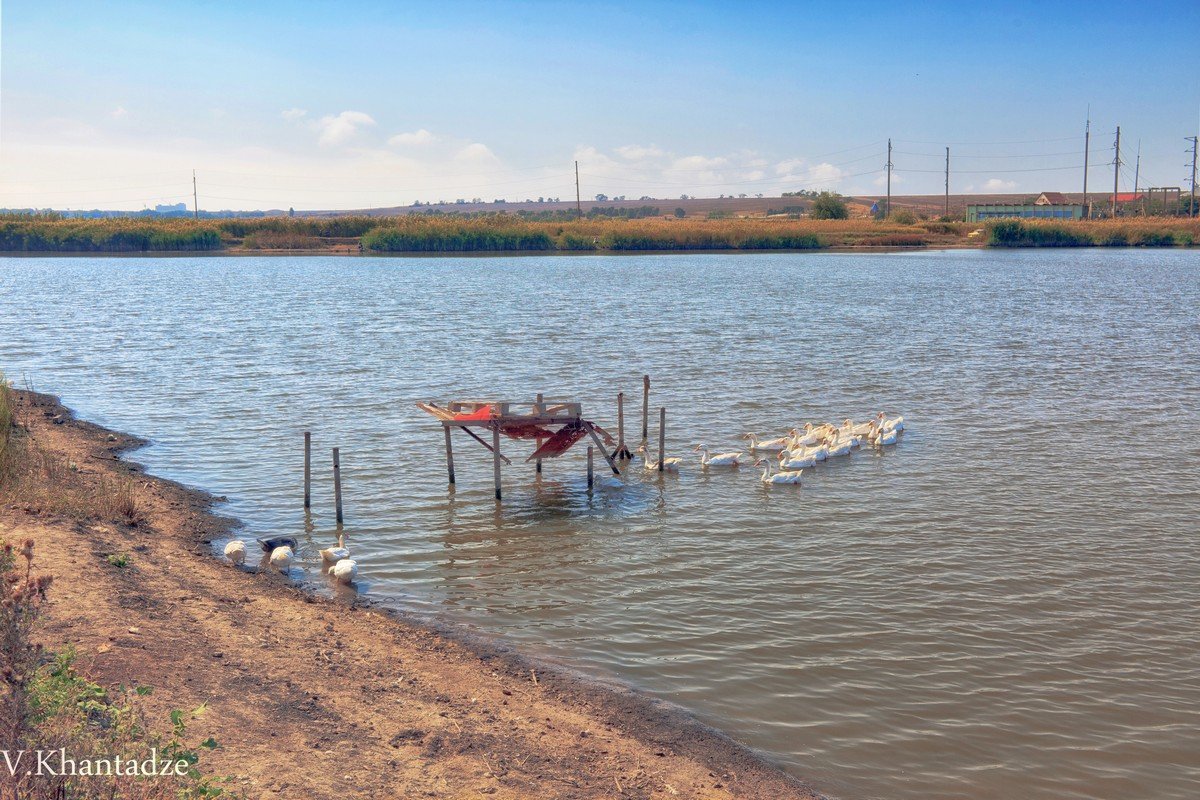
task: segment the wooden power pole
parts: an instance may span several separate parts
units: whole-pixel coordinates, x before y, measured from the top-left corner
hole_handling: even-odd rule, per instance
[[[945,205],[944,216],[949,217],[950,215],[949,211],[950,207],[949,192],[950,157],[950,149],[947,145],[946,150],[945,173]]]
[[[1083,202],[1085,215],[1090,218],[1091,214],[1091,208],[1088,199],[1088,178],[1090,139],[1090,107],[1089,113],[1085,127],[1085,143],[1083,173]]]
[[[194,219],[198,221],[198,199],[196,177],[196,172],[193,168],[193,186],[194,208]]]
[[[1194,136],[1190,138],[1193,145],[1192,152],[1191,179],[1191,191],[1189,207],[1189,217],[1195,217],[1197,212],[1196,190],[1197,176],[1197,144],[1200,137]]]
[[[1112,198],[1112,217],[1115,219],[1117,215],[1117,199],[1119,187],[1119,170],[1121,165],[1120,152],[1120,127],[1117,125],[1114,149],[1115,151],[1113,165],[1114,163],[1114,182]]]
[[[891,184],[891,178],[893,165],[892,160],[892,142],[889,137],[887,148],[887,161],[886,165],[887,175],[886,204],[885,202],[885,218],[890,218]]]
[[[575,162],[575,177],[577,201],[577,218],[582,219],[581,201],[578,163],[577,159]]]

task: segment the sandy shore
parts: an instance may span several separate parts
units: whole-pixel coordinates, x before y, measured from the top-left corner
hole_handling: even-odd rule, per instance
[[[222,747],[204,761],[211,773],[235,777],[231,788],[247,797],[346,798],[474,797],[519,798],[816,798],[821,796],[736,743],[663,703],[532,661],[499,645],[401,617],[351,595],[330,599],[308,595],[277,573],[235,568],[213,557],[210,542],[227,531],[231,522],[210,513],[212,498],[175,483],[142,474],[140,467],[119,457],[142,442],[76,419],[50,396],[17,392],[17,418],[40,448],[79,466],[71,479],[95,484],[134,477],[141,518],[135,526],[109,520],[55,517],[0,497],[0,539],[34,538],[39,568],[56,576],[40,637],[51,649],[74,643],[82,671],[104,685],[135,683],[154,687],[149,710],[165,729],[169,709],[210,705],[191,730],[200,738],[214,736]],[[130,553],[132,563],[120,569],[107,561],[112,553]]]

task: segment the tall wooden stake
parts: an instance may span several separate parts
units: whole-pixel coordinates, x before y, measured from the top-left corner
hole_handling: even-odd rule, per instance
[[[333,454],[333,468],[335,500],[336,523],[340,526],[343,522],[343,512],[342,495],[340,471],[339,448],[335,447],[332,452]]]
[[[665,407],[660,407],[660,423],[658,445],[658,470],[660,473],[664,472],[665,466],[665,427],[666,411]]]
[[[455,474],[450,426],[444,425],[445,446],[446,454],[446,460],[448,472],[448,481],[450,485],[456,484]]]
[[[619,392],[617,398],[618,436],[618,442],[615,457],[622,459],[630,459],[632,456],[625,444],[624,435],[624,396],[623,392]]]
[[[536,403],[534,411],[536,415],[541,415],[543,408],[543,402],[544,398],[543,393],[538,393],[536,397]],[[537,475],[542,475],[542,459],[538,458],[535,462],[535,470]],[[543,442],[542,438],[536,438],[536,447],[540,448]]]
[[[643,375],[643,406],[642,421],[641,440],[642,444],[648,446],[648,417],[650,384],[650,379],[649,375]]]
[[[502,499],[501,476],[500,435],[499,424],[493,426],[493,462],[495,493],[495,499],[498,501]]]
[[[593,488],[594,482],[594,446],[588,446],[587,451],[587,486],[589,490]]]
[[[305,430],[304,435],[304,508],[308,510],[311,506],[311,433]]]

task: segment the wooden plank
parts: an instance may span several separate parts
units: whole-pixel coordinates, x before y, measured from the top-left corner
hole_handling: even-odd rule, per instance
[[[543,393],[537,393],[536,402],[534,408],[534,413],[539,414],[543,413]],[[542,459],[538,458],[535,463],[535,473],[540,476],[542,473]],[[544,440],[539,436],[536,440],[536,447],[540,449]]]
[[[648,445],[648,415],[649,403],[650,381],[649,375],[643,375],[643,407],[642,422],[641,441],[643,445]]]
[[[453,427],[458,427],[478,442],[489,451],[493,450],[492,446],[487,443],[487,442],[464,425],[456,425]],[[500,456],[503,461],[507,464],[511,464],[510,460],[503,456]],[[451,425],[451,423],[447,423],[443,425],[448,429]],[[498,435],[498,428],[496,432]]]
[[[657,468],[660,473],[664,472],[665,462],[665,427],[666,411],[665,407],[660,407],[660,424],[658,442],[658,463]]]
[[[343,513],[341,483],[340,471],[339,448],[336,447],[332,449],[335,502],[336,523],[340,526],[343,522]]]
[[[614,460],[607,452],[600,438],[594,429],[594,427],[591,423],[584,421],[584,426],[602,455],[615,475],[619,476],[620,472]]]
[[[587,450],[587,485],[589,490],[593,488],[594,484],[594,448],[590,445]]]
[[[304,435],[304,508],[308,510],[311,506],[311,433],[305,430]]]

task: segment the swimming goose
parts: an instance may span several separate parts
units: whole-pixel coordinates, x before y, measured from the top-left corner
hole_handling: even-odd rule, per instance
[[[772,474],[770,461],[766,459],[759,459],[754,465],[764,467],[761,480],[765,484],[779,485],[786,484],[799,485],[801,481],[802,470],[777,472]]]
[[[224,554],[234,565],[240,565],[245,562],[246,554],[246,550],[245,543],[239,540],[235,540],[228,543],[224,549]]]
[[[739,465],[739,460],[743,453],[739,452],[731,452],[718,454],[713,456],[709,456],[708,448],[703,445],[698,445],[694,450],[701,453],[701,464],[703,468],[714,467],[735,467]]]
[[[882,447],[896,444],[898,439],[898,428],[886,428],[878,431],[871,442],[877,447]]]
[[[778,457],[781,470],[790,471],[814,466],[817,462],[816,451],[821,448],[814,448],[811,450],[799,451],[781,452]]]
[[[638,447],[636,452],[642,453],[644,457],[644,470],[649,471],[658,471],[658,460],[651,460],[646,445],[642,445]],[[683,459],[678,457],[665,457],[663,460],[663,467],[665,472],[678,472],[680,467],[683,463]]]
[[[789,443],[789,437],[780,437],[772,439],[760,441],[756,435],[752,433],[747,433],[741,437],[749,441],[749,449],[753,451],[780,451],[786,448]]]
[[[850,454],[853,447],[852,441],[842,439],[839,432],[835,432],[828,441],[828,447],[827,456],[832,457],[845,456]]]
[[[878,422],[878,426],[884,430],[891,429],[901,432],[905,430],[904,420],[903,416],[899,416],[888,419],[883,412],[879,412],[876,418]]]

